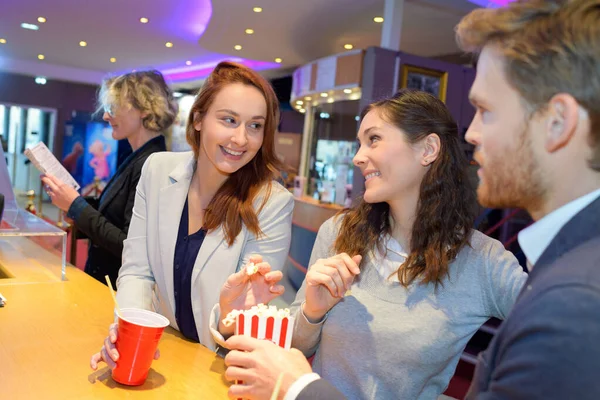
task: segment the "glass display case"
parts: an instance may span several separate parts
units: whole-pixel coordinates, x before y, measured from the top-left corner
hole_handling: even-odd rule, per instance
[[[4,197],[4,208],[0,214],[0,284],[4,278],[26,283],[31,282],[66,280],[66,252],[67,236],[66,232],[18,206],[14,194],[3,153],[0,146],[0,192]]]
[[[351,196],[353,173],[354,169],[352,160],[357,149],[356,138],[359,116],[359,100],[338,100],[340,101],[322,103],[311,108],[310,115],[313,119],[312,125],[313,129],[309,163],[308,167],[309,173],[309,182],[307,190],[308,195],[325,203],[335,203],[346,207]]]

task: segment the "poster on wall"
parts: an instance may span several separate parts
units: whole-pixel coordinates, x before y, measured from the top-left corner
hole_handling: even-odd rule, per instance
[[[99,181],[99,189],[101,190],[116,172],[117,165],[118,141],[112,138],[112,130],[106,122],[68,122],[66,126],[63,148],[63,155],[62,163],[75,179],[82,186],[81,193],[85,195],[92,194],[96,177]]]

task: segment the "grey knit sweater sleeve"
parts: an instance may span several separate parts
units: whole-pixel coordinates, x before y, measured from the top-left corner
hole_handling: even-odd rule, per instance
[[[301,306],[305,299],[306,285],[305,279],[291,307],[291,312],[295,319],[295,325],[292,343],[292,347],[296,348],[303,352],[305,356],[309,357],[314,354],[320,341],[321,331],[326,317],[318,324],[311,324],[302,313]],[[317,259],[323,259],[328,258],[334,255],[333,247],[338,231],[339,218],[332,217],[321,225],[310,257],[309,268],[316,263]]]

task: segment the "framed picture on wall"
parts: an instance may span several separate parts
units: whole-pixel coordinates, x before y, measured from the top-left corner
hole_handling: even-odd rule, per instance
[[[400,88],[407,88],[420,90],[432,94],[445,102],[446,96],[448,73],[431,69],[409,65],[402,65],[401,71]]]

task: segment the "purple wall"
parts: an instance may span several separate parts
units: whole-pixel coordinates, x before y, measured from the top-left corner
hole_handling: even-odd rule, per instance
[[[99,86],[59,81],[48,79],[46,86],[36,84],[33,77],[9,73],[0,72],[0,103],[11,103],[24,106],[43,107],[57,109],[57,114],[55,130],[54,151],[55,155],[61,157],[65,121],[70,120],[73,111],[91,112],[95,111],[96,97],[96,92]]]

